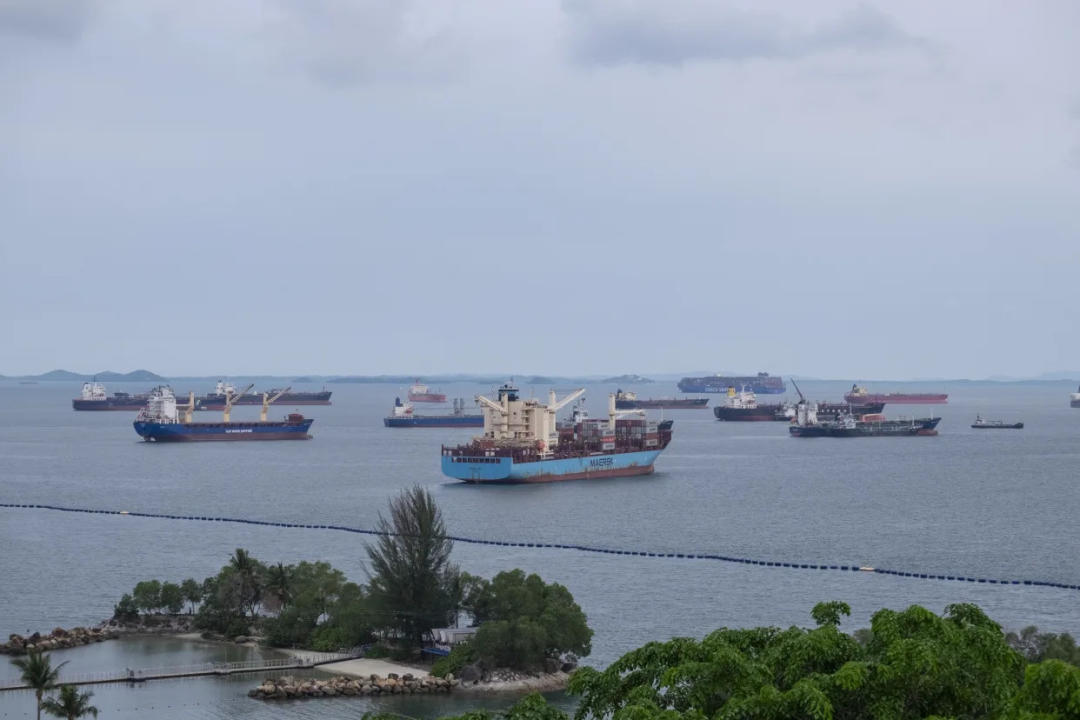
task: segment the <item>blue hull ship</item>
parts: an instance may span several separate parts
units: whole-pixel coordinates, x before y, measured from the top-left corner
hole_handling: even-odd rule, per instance
[[[478,395],[483,411],[483,433],[466,444],[442,448],[441,469],[446,476],[471,483],[533,483],[566,480],[607,478],[651,474],[657,458],[670,442],[672,435],[672,421],[649,422],[641,409],[617,410],[615,393],[609,395],[608,418],[590,420],[582,407],[575,407],[568,422],[557,422],[556,412],[583,395],[584,389],[578,389],[559,401],[552,390],[547,405],[533,398],[521,399],[515,386],[502,385],[496,401]]]
[[[465,456],[455,456],[444,454],[442,458],[442,470],[445,475],[471,483],[525,483],[627,476],[653,473],[655,460],[660,454],[660,450],[639,451],[613,454],[518,462],[511,457]]]
[[[134,427],[138,435],[149,441],[163,442],[217,441],[264,440],[283,440],[310,439],[309,430],[314,420],[309,417],[301,420],[260,422],[246,421],[223,423],[165,423],[135,420]]]

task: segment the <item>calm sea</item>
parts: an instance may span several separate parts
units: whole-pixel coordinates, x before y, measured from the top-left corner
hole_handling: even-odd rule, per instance
[[[404,388],[387,385],[333,385],[334,406],[300,409],[315,418],[312,442],[155,445],[140,442],[131,427],[132,414],[72,412],[76,383],[21,384],[0,381],[0,501],[181,514],[213,514],[295,522],[371,527],[390,496],[416,483],[433,491],[454,535],[700,553],[813,563],[839,563],[990,577],[1080,582],[1076,519],[1080,501],[1080,411],[1068,408],[1069,383],[1001,384],[986,383],[904,384],[901,389],[950,392],[948,406],[885,408],[888,415],[935,412],[943,417],[938,438],[793,440],[782,423],[719,423],[709,411],[667,411],[675,420],[675,438],[650,477],[525,486],[477,487],[449,482],[439,473],[439,446],[466,440],[475,430],[386,430],[380,420]],[[1033,623],[1046,630],[1080,632],[1080,592],[1013,586],[980,586],[852,573],[763,568],[706,561],[591,555],[564,551],[457,545],[453,556],[465,571],[484,575],[519,567],[568,586],[596,630],[590,664],[603,665],[648,640],[701,635],[721,626],[810,624],[809,609],[820,600],[843,599],[854,607],[847,629],[865,626],[874,610],[918,603],[939,612],[953,602],[976,602],[1009,629]],[[336,532],[0,509],[0,635],[99,622],[110,615],[114,602],[140,579],[203,578],[223,565],[234,548],[245,547],[265,561],[327,560],[360,582],[365,579],[364,538]],[[249,717],[253,718],[358,717],[371,706],[365,700],[267,705],[244,696],[257,677],[228,680],[194,680],[96,689],[95,701],[106,717]],[[244,651],[199,642],[128,640],[56,653],[74,672],[189,664]],[[428,698],[393,702],[389,709],[424,718],[462,710],[479,702]],[[0,717],[32,717],[32,698],[25,693],[0,694]],[[976,415],[1027,423],[1023,431],[975,431],[968,427]],[[838,400],[849,383],[805,382],[804,392],[816,399]],[[589,409],[600,415],[614,386],[589,387]],[[470,397],[489,388],[455,383],[441,389],[452,396]],[[673,384],[632,387],[643,397],[675,394]],[[107,389],[140,392],[147,387],[116,385]],[[0,681],[12,677],[12,668],[0,663]]]

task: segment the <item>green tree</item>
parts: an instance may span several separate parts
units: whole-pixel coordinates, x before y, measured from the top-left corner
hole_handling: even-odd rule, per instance
[[[1026,668],[1023,686],[1012,700],[1007,717],[1011,720],[1075,720],[1080,717],[1080,668],[1068,664],[1060,660],[1047,660],[1040,663],[1030,665]]]
[[[26,657],[13,659],[11,663],[21,671],[21,681],[32,689],[36,695],[37,717],[40,720],[43,703],[43,697],[45,692],[55,687],[59,672],[66,662],[53,667],[49,655],[38,652],[30,652]]]
[[[131,594],[125,593],[114,607],[114,618],[122,622],[128,622],[136,620],[139,614],[139,609]]]
[[[161,583],[157,580],[150,580],[137,583],[133,591],[133,596],[135,603],[140,610],[149,613],[154,611],[161,607]]]
[[[239,582],[238,592],[241,604],[250,617],[256,617],[262,594],[262,578],[265,573],[265,568],[244,549],[237,548],[230,560],[230,566],[235,572],[235,576]]]
[[[459,585],[457,580],[458,570],[449,560],[453,544],[446,536],[445,526],[441,511],[428,491],[418,486],[404,491],[390,502],[389,519],[380,514],[377,526],[380,536],[374,545],[365,546],[371,563],[370,596],[378,611],[386,620],[386,624],[395,630],[404,647],[417,647],[432,628],[447,624],[460,600],[454,594]]]
[[[588,626],[586,616],[565,587],[557,583],[547,584],[536,574],[526,575],[521,569],[497,574],[490,583],[486,581],[473,582],[466,601],[479,625],[474,644],[479,657],[493,665],[536,670],[546,658],[571,653],[581,656],[590,654],[592,631]]]
[[[188,603],[189,607],[189,614],[193,614],[197,606],[202,600],[202,585],[192,578],[188,578],[181,583],[180,588],[184,601]]]
[[[69,720],[73,720],[90,715],[96,718],[98,714],[98,709],[89,703],[93,692],[80,692],[75,685],[62,685],[57,698],[47,698],[42,702],[42,707],[48,714]]]
[[[161,586],[159,599],[161,606],[170,614],[179,614],[183,608],[184,597],[180,585],[170,582],[164,582]]]
[[[847,614],[846,604],[821,603],[812,612],[819,624],[815,629],[789,628],[720,629],[700,641],[683,638],[647,645],[623,656],[604,671],[582,667],[571,680],[570,690],[582,696],[577,718],[613,716],[615,720],[653,718],[786,719],[849,720],[863,719],[920,720],[934,716],[988,719],[1002,717],[1022,680],[1023,659],[1006,644],[1001,629],[973,605],[950,605],[941,617],[915,605],[902,612],[882,610],[874,615],[865,648],[837,628],[841,616]]]
[[[264,591],[264,604],[270,602],[279,610],[288,606],[292,599],[291,569],[279,561],[276,565],[272,565],[267,568]]]

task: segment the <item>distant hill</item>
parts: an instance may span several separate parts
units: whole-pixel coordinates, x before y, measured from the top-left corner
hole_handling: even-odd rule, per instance
[[[93,375],[81,374],[61,369],[57,369],[49,372],[34,376],[24,376],[24,379],[32,379],[42,381],[85,381],[95,378],[102,382],[155,382],[164,381],[165,378],[147,370],[141,369],[126,373],[119,373],[111,371],[103,371]]]

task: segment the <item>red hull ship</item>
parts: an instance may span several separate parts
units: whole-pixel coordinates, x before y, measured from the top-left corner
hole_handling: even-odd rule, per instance
[[[445,403],[447,399],[445,394],[430,392],[427,386],[418,381],[410,387],[407,398],[409,402]]]
[[[844,395],[845,402],[861,404],[872,403],[900,404],[946,404],[948,395],[943,393],[870,393],[864,388],[854,384],[851,391]]]

